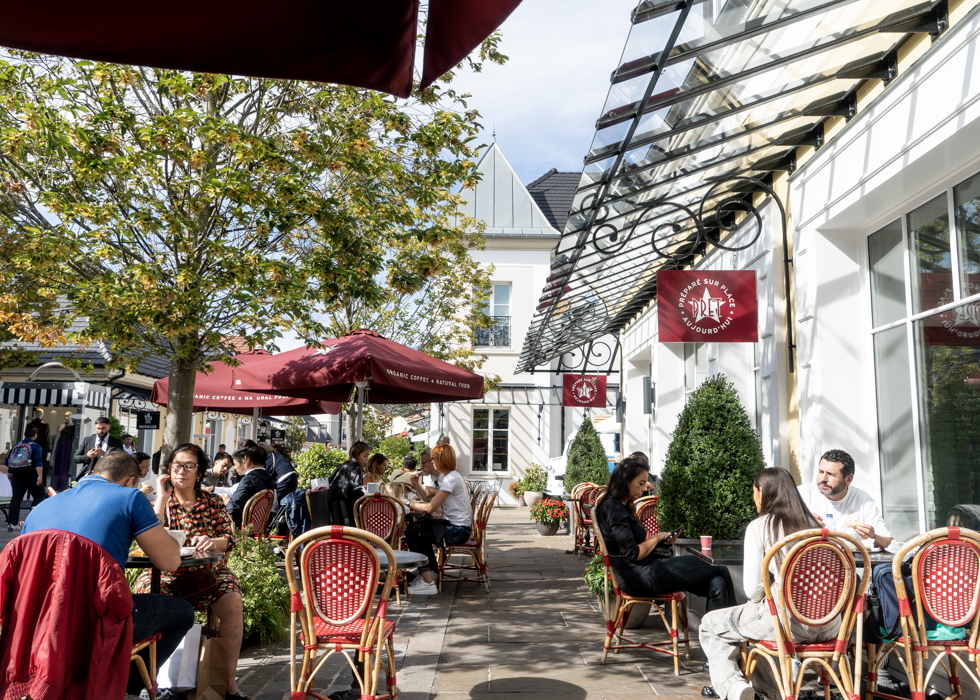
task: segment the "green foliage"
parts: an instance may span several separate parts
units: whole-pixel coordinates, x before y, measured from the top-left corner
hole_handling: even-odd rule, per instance
[[[603,559],[601,554],[596,554],[586,567],[583,576],[583,578],[592,596],[602,596],[604,593],[604,572]]]
[[[306,435],[306,423],[301,417],[289,417],[287,421],[285,444],[288,449],[294,454],[298,453],[304,446]]]
[[[541,492],[545,491],[547,484],[547,470],[536,463],[532,463],[525,471],[523,482],[523,491]]]
[[[315,478],[329,477],[337,467],[348,461],[348,454],[343,449],[336,449],[328,452],[322,443],[314,443],[294,457],[298,479],[298,489],[308,488],[311,480]]]
[[[523,495],[525,491],[523,483],[523,480],[516,480],[509,485],[508,489],[511,494],[516,499],[520,499]]]
[[[532,521],[545,523],[560,522],[569,519],[569,512],[568,508],[563,501],[550,499],[545,499],[538,502],[529,509],[529,516]]]
[[[575,438],[569,448],[563,488],[568,492],[576,485],[583,482],[588,482],[600,485],[608,484],[609,478],[609,469],[604,447],[590,419],[586,418],[580,427]]]
[[[669,531],[683,525],[687,536],[711,535],[720,540],[742,538],[748,522],[757,515],[752,496],[752,483],[755,476],[765,466],[758,436],[740,402],[737,391],[723,374],[707,379],[690,397],[680,415],[668,449],[659,492],[658,515],[662,531]]]
[[[380,442],[378,451],[384,454],[388,460],[388,469],[386,475],[386,479],[390,473],[396,469],[401,469],[403,458],[412,451],[412,444],[406,437],[393,436],[383,438]]]
[[[106,417],[108,418],[110,423],[110,429],[109,434],[120,439],[122,438],[125,433],[121,423],[116,417],[111,415]]]
[[[276,565],[277,559],[266,541],[253,539],[249,536],[244,535],[236,541],[236,546],[229,554],[228,567],[233,572],[242,591],[243,605],[244,639],[257,633],[262,644],[274,643],[284,639],[289,621],[289,593],[288,586],[279,573]]]

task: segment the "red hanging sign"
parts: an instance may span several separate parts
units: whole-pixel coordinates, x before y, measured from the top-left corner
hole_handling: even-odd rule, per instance
[[[563,396],[562,405],[568,407],[583,407],[606,408],[606,391],[607,377],[602,375],[564,374],[563,379]]]
[[[758,342],[758,320],[755,271],[662,270],[657,273],[657,296],[659,341],[665,343],[704,342]]]

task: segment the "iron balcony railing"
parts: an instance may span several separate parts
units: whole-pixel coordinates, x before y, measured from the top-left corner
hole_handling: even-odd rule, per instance
[[[491,316],[492,325],[486,328],[475,328],[475,342],[477,347],[509,347],[511,344],[511,339],[510,316]]]

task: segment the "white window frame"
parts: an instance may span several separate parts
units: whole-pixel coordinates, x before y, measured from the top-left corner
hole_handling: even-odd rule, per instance
[[[473,456],[471,467],[471,473],[492,475],[493,474],[507,474],[511,472],[510,439],[510,427],[513,416],[508,407],[489,407],[475,407],[471,419],[471,433],[470,444]],[[477,411],[488,411],[487,422],[487,469],[478,469],[476,465],[476,449],[474,444],[475,436],[475,420]],[[504,433],[507,441],[507,465],[506,469],[494,470],[493,461],[493,451],[494,437]],[[497,410],[508,414],[508,429],[498,429],[493,427],[494,414]]]

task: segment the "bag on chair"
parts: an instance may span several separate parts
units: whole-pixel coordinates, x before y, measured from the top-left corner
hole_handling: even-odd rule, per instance
[[[226,640],[220,637],[210,637],[202,636],[200,658],[197,668],[197,681],[195,694],[186,693],[191,700],[225,700],[226,688],[225,662]]]

